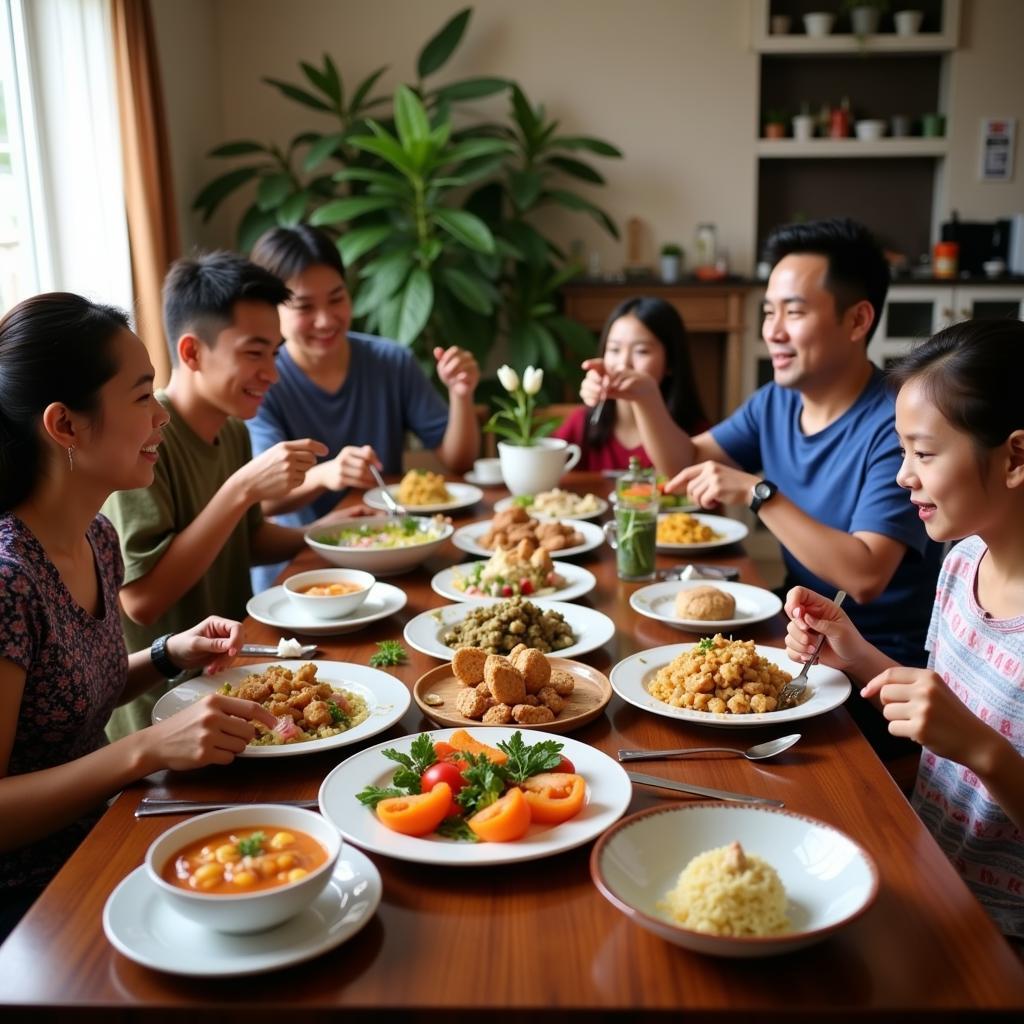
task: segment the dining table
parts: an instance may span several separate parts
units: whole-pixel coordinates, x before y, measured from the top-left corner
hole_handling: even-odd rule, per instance
[[[640,928],[601,895],[590,875],[591,843],[536,860],[502,865],[456,866],[415,863],[371,852],[384,892],[374,917],[346,942],[309,961],[245,977],[193,977],[142,966],[118,952],[104,934],[102,911],[113,890],[142,863],[150,843],[184,817],[135,817],[142,797],[255,802],[316,798],[323,778],[338,764],[367,746],[437,728],[414,701],[396,725],[362,743],[290,757],[249,758],[190,772],[161,771],[123,789],[0,949],[0,1017],[10,1021],[284,1022],[332,1019],[416,1021],[621,1020],[751,1021],[871,1019],[901,1021],[1024,1015],[1024,966],[933,839],[843,706],[796,723],[802,739],[785,753],[761,763],[724,755],[645,762],[644,771],[671,779],[784,801],[786,809],[828,824],[856,840],[878,866],[878,895],[866,912],[813,946],[780,956],[738,960],[691,952]],[[718,729],[650,712],[614,696],[599,716],[569,735],[613,757],[620,748],[745,747],[794,729],[766,726]],[[594,574],[597,586],[578,603],[606,613],[616,624],[613,639],[578,659],[605,674],[629,655],[701,637],[636,613],[628,598],[641,585],[618,579],[614,552],[606,543],[574,560]],[[449,603],[430,588],[435,573],[469,557],[448,541],[413,571],[389,579],[408,595],[405,608],[355,633],[297,638],[318,644],[319,659],[366,665],[382,640],[400,640],[409,619]],[[763,585],[755,561],[738,545],[686,555],[658,553],[659,569],[692,560],[737,567],[742,581]],[[441,662],[412,648],[404,662],[386,670],[408,688]],[[783,647],[786,621],[781,613],[742,630],[741,639]],[[505,488],[487,486],[479,503],[450,513],[455,526],[488,518]],[[695,798],[636,784],[627,813]],[[580,494],[608,495],[609,479],[598,473],[572,473],[561,486]],[[276,645],[283,631],[247,618],[245,640]],[[313,550],[301,551],[284,576],[325,565]]]

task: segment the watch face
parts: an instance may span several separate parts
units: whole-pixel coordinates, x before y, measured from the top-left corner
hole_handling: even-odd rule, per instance
[[[765,481],[759,481],[754,487],[754,495],[763,501],[770,497],[772,493],[772,487]]]

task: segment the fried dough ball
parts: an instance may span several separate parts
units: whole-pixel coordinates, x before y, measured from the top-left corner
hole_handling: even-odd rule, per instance
[[[537,696],[542,705],[546,706],[557,716],[564,708],[567,702],[550,686],[545,686],[537,692]]]
[[[519,643],[514,646],[510,651],[508,655],[510,662],[515,665],[517,656],[523,651],[527,650],[527,644]]]
[[[500,725],[506,725],[512,723],[512,708],[508,704],[500,703],[496,703],[484,713],[482,720],[483,724]]]
[[[678,592],[675,599],[675,613],[680,619],[699,620],[726,620],[734,617],[736,605],[735,597],[713,586],[705,585]]]
[[[549,684],[559,696],[565,697],[571,694],[575,687],[575,682],[574,678],[570,672],[559,669],[553,669],[550,674]]]
[[[484,664],[489,655],[484,650],[474,647],[466,647],[456,651],[452,660],[452,669],[456,678],[465,685],[474,686],[480,683],[484,678]]]
[[[542,652],[531,648],[527,648],[519,653],[512,663],[522,674],[526,685],[526,693],[536,693],[550,682],[551,671],[550,664]]]
[[[485,681],[491,693],[497,702],[512,705],[521,703],[526,695],[526,688],[524,679],[521,673],[510,664],[507,659],[496,656],[490,656],[485,666]]]
[[[513,717],[516,722],[523,725],[545,724],[554,720],[555,716],[551,709],[543,705],[533,706],[526,704],[518,704],[513,707],[512,712]]]
[[[475,688],[469,687],[457,693],[455,701],[457,710],[466,717],[474,719],[480,719],[488,709],[488,699]]]

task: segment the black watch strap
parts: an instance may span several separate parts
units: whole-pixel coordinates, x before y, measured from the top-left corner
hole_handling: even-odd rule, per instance
[[[167,642],[172,634],[166,634],[155,639],[150,647],[150,659],[155,668],[167,679],[172,679],[178,676],[183,670],[172,661],[167,652]]]
[[[753,486],[749,505],[749,509],[756,514],[764,503],[770,500],[777,493],[778,489],[777,485],[765,479],[761,479]]]

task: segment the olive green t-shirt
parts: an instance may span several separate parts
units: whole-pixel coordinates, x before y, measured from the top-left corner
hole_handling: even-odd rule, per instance
[[[248,432],[241,419],[229,418],[212,445],[199,438],[179,415],[162,389],[155,395],[171,416],[164,428],[152,486],[113,493],[102,508],[118,532],[124,564],[125,585],[145,575],[165,553],[176,535],[195,519],[231,475],[252,458]],[[212,613],[242,620],[250,596],[251,540],[264,519],[258,502],[242,517],[221,550],[199,581],[156,622],[143,627],[122,614],[122,624],[129,652],[145,649],[160,635],[183,631]],[[169,686],[160,683],[145,694],[115,710],[106,729],[112,741],[151,724],[151,708]]]

